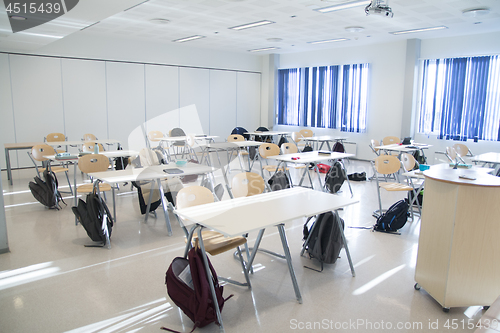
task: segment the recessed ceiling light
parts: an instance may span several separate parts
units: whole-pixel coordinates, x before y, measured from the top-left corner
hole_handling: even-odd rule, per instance
[[[12,15],[8,17],[10,18],[10,19],[22,21],[25,20],[27,20],[27,18],[22,16],[16,15]]]
[[[463,16],[470,17],[484,16],[490,12],[490,9],[486,7],[481,7],[483,8],[475,8],[467,9],[462,11]]]
[[[411,33],[423,32],[436,30],[447,29],[449,28],[445,26],[435,26],[437,27],[432,27],[416,29],[408,30],[401,31],[389,32],[390,34],[397,35]]]
[[[166,24],[170,23],[170,20],[163,18],[153,18],[149,20],[151,22],[157,24]]]
[[[281,49],[278,47],[266,47],[268,48],[264,48],[256,49],[248,50],[248,52],[257,52],[268,51],[272,50]]]
[[[267,20],[264,20],[260,21],[247,24],[246,24],[228,28],[230,29],[235,30],[240,30],[257,27],[261,26],[275,23],[275,22]]]
[[[193,36],[187,37],[175,40],[172,41],[175,42],[185,42],[199,39],[204,38],[206,37],[204,36],[199,35],[195,35]]]
[[[267,38],[267,41],[272,42],[280,42],[284,40],[281,38]]]
[[[345,31],[353,33],[356,33],[361,32],[365,30],[365,28],[360,26],[348,26],[350,27],[345,27]]]
[[[346,41],[350,39],[347,38],[338,38],[336,39],[332,39],[326,40],[314,41],[308,42],[306,43],[313,44],[318,44],[334,42]]]
[[[340,4],[321,8],[315,10],[319,12],[324,13],[341,10],[353,8],[358,7],[365,6],[371,3],[371,1],[361,0],[357,0],[359,1],[354,1]]]

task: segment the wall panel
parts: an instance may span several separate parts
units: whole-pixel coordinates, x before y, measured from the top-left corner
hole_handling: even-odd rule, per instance
[[[165,135],[172,128],[179,127],[179,68],[169,66],[145,65],[146,99],[146,109],[147,131],[156,130],[162,131]]]
[[[140,64],[106,62],[107,89],[108,133],[110,139],[117,139],[121,141],[125,150],[129,147],[129,136],[136,127],[144,125],[145,121],[145,93],[144,70],[144,65]]]
[[[16,128],[16,137],[18,142],[42,141],[46,135],[52,132],[60,132],[66,134],[64,126],[63,97],[61,74],[61,60],[57,58],[37,57],[30,56],[10,55],[10,62],[14,115]],[[24,150],[19,152],[19,166],[29,166],[33,165]]]
[[[260,111],[261,107],[261,74],[240,72],[237,75],[237,126],[243,127],[250,131],[256,130],[261,124],[261,115]]]
[[[64,97],[64,109],[66,134],[69,140],[79,140],[87,133],[92,133],[99,139],[106,139],[108,134],[107,131],[108,126],[107,122],[106,103],[106,70],[104,62],[67,59],[62,59],[62,82]]]
[[[210,135],[217,135],[222,140],[226,139],[236,125],[236,110],[237,106],[236,85],[236,72],[212,70],[210,72]]]
[[[199,134],[210,134],[209,118],[210,102],[210,82],[208,69],[186,68],[180,68],[179,86],[180,92],[180,126],[186,133]]]

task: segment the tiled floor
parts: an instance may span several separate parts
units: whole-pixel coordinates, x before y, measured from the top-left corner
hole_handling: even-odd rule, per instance
[[[23,332],[51,333],[60,332],[159,332],[162,326],[188,333],[194,324],[168,299],[164,282],[165,273],[172,259],[183,254],[184,235],[172,214],[173,236],[168,238],[162,210],[158,210],[158,219],[150,218],[146,225],[139,211],[137,196],[128,186],[122,186],[117,197],[118,219],[112,233],[111,249],[83,247],[91,241],[80,224],[75,227],[71,196],[65,199],[68,206],[59,211],[46,209],[35,201],[28,189],[28,182],[33,176],[33,169],[14,171],[14,186],[7,185],[6,172],[2,174],[10,253],[0,254],[0,333]],[[305,257],[300,257],[303,219],[286,224],[286,231],[304,304],[296,302],[286,262],[262,253],[256,256],[256,272],[252,277],[253,291],[226,284],[225,295],[235,294],[226,304],[222,312],[226,332],[278,332],[301,331],[376,332],[430,332],[473,331],[472,327],[484,312],[481,307],[453,308],[447,313],[423,290],[417,291],[413,289],[419,227],[419,221],[407,223],[399,236],[350,227],[371,227],[375,221],[371,214],[378,206],[375,182],[352,182],[354,194],[360,202],[340,212],[348,227],[346,233],[357,276],[352,278],[344,251],[336,264],[327,266],[321,274],[302,267],[316,264]],[[244,280],[239,264],[229,252],[210,258],[219,275]],[[268,229],[261,246],[278,252],[282,250],[277,230]],[[352,160],[348,165],[349,172],[367,171],[371,175],[370,163]],[[385,192],[382,197],[385,208],[403,195]],[[218,327],[212,324],[197,332],[218,332]],[[457,329],[448,328],[452,320],[459,325]],[[342,195],[348,195],[348,189],[344,185]],[[250,244],[255,238],[256,234],[250,234]],[[61,186],[67,185],[63,177],[60,181]]]

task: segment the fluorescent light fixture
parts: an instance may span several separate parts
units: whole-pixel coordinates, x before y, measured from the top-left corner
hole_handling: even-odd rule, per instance
[[[203,38],[207,37],[206,36],[196,35],[188,37],[187,37],[175,40],[172,41],[175,42],[180,42],[178,43],[185,42],[195,40]]]
[[[365,28],[360,26],[348,26],[350,27],[345,27],[345,31],[353,33],[357,33],[361,32],[365,30]]]
[[[432,27],[416,29],[400,31],[390,32],[390,34],[396,35],[421,32],[431,31],[435,30],[448,29],[448,27],[444,26],[435,26],[437,27]]]
[[[272,50],[281,49],[278,47],[266,47],[268,48],[264,48],[256,49],[248,50],[248,52],[259,52]]]
[[[260,21],[242,25],[231,27],[228,29],[236,30],[240,30],[257,27],[261,26],[275,23],[275,22],[267,20],[262,20],[264,21]]]
[[[334,42],[346,41],[350,39],[347,38],[338,38],[336,39],[332,39],[326,40],[314,41],[308,42],[306,43],[313,44],[318,44]]]
[[[463,16],[470,17],[476,17],[486,15],[490,12],[490,9],[486,7],[481,7],[483,8],[477,8],[467,9],[462,11]]]
[[[358,7],[365,6],[371,3],[371,1],[361,0],[357,1],[353,1],[340,4],[316,9],[316,11],[323,13],[327,13],[329,12],[347,9]]]

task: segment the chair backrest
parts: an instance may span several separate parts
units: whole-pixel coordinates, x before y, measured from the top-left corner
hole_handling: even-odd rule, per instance
[[[405,170],[405,171],[409,171],[413,170],[416,164],[416,161],[413,155],[406,153],[402,153],[400,157],[401,163],[402,163]]]
[[[466,156],[469,152],[469,149],[465,144],[457,143],[453,145],[453,147],[458,155],[461,157],[462,157]]]
[[[234,142],[245,141],[245,137],[244,139],[243,135],[237,134],[230,134],[232,135],[228,136],[227,141],[230,142]]]
[[[153,130],[155,131],[150,131],[148,134],[148,139],[151,141],[155,142],[159,142],[161,138],[165,137],[161,131]]]
[[[173,129],[169,131],[169,136],[172,137],[186,136],[185,131],[180,128],[173,128]]]
[[[232,182],[232,193],[235,198],[240,197],[245,197],[263,193],[265,187],[265,183],[263,179],[259,174],[251,172],[244,172],[238,174],[233,177]]]
[[[278,145],[271,143],[265,143],[259,146],[259,153],[262,158],[267,158],[271,156],[275,156],[280,154],[280,149]]]
[[[294,154],[298,152],[298,148],[297,147],[294,143],[288,142],[282,144],[280,149],[281,149],[282,154]]]
[[[97,140],[97,138],[94,134],[88,133],[83,135],[83,141],[92,141]]]
[[[47,160],[47,158],[42,157],[44,156],[51,155],[55,155],[56,153],[53,147],[50,146],[45,144],[40,144],[32,147],[31,154],[34,160],[41,162]]]
[[[379,154],[379,149],[374,147],[380,146],[380,144],[378,140],[372,139],[371,139],[370,143],[370,147],[375,154],[379,155],[380,153]]]
[[[145,167],[148,166],[159,165],[160,161],[157,153],[151,149],[147,148],[142,148],[139,153],[139,155],[141,166]]]
[[[309,129],[303,129],[299,131],[302,135],[304,137],[312,137],[313,135],[313,131]]]
[[[256,131],[257,132],[265,132],[269,131],[269,129],[265,127],[261,126],[257,128]]]
[[[300,142],[303,138],[304,136],[299,132],[293,132],[292,135],[292,140],[296,143]]]
[[[94,147],[96,143],[92,141],[87,141],[89,142],[84,142],[82,146],[82,151],[85,152],[94,152]],[[97,144],[100,152],[104,151],[102,144]]]
[[[55,133],[49,133],[45,138],[46,142],[53,142],[62,141],[66,141],[66,136],[62,133],[57,133],[53,132]]]
[[[454,162],[455,161],[457,157],[457,153],[455,149],[452,147],[448,147],[450,146],[446,147],[446,155],[449,160]]]
[[[384,174],[386,175],[393,174],[399,171],[401,164],[400,160],[395,156],[391,155],[380,155],[374,159],[374,166],[377,173]]]
[[[78,166],[80,170],[84,173],[98,172],[105,171],[110,167],[109,159],[105,156],[100,154],[87,154],[89,155],[84,155],[78,159]]]
[[[396,136],[386,136],[386,137],[382,139],[382,143],[384,146],[387,145],[391,145],[396,143],[400,143],[402,141]]]
[[[177,194],[176,199],[176,206],[178,209],[190,207],[208,203],[214,202],[214,197],[212,193],[208,188],[201,186],[196,185],[182,188]]]

